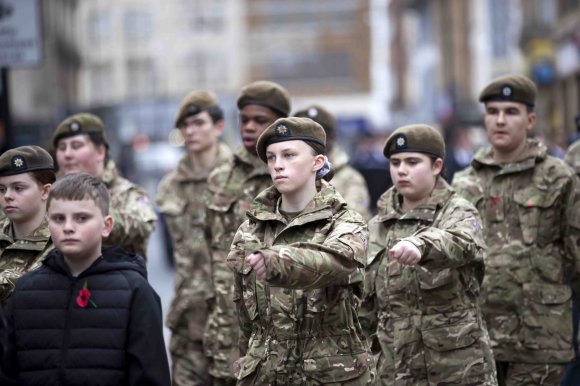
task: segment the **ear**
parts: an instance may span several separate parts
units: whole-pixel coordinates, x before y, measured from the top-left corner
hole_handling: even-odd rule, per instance
[[[41,187],[42,192],[41,196],[41,200],[45,201],[49,198],[48,197],[50,190],[52,184],[46,184]]]
[[[225,123],[222,119],[214,124],[214,129],[217,135],[217,136],[221,136],[224,130],[225,124]]]
[[[316,172],[323,168],[323,167],[325,163],[325,156],[321,154],[319,154],[315,156],[314,163],[312,170]]]
[[[532,130],[535,125],[537,121],[537,116],[535,112],[532,112],[528,113],[528,123],[527,130],[530,131]]]
[[[437,176],[438,175],[442,172],[443,166],[443,160],[440,158],[436,158],[432,166],[433,174]]]
[[[100,159],[104,161],[107,151],[106,146],[101,144],[96,147],[97,153]]]
[[[107,215],[104,219],[104,227],[102,231],[102,238],[105,238],[109,236],[113,228],[114,223],[113,219],[111,215]]]

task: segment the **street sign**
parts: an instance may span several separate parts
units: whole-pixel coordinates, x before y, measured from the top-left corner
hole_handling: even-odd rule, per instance
[[[22,66],[32,66],[40,64],[42,57],[42,41],[40,27],[40,16],[38,0],[0,0],[0,67],[8,67],[12,68]]]

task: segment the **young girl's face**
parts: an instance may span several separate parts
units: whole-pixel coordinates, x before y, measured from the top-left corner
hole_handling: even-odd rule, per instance
[[[434,187],[437,176],[441,173],[442,167],[442,162],[440,158],[433,162],[430,157],[422,153],[410,152],[391,154],[390,161],[390,171],[392,180],[398,192],[407,200],[415,202],[420,201],[429,196]]]
[[[50,183],[42,186],[38,181],[34,179],[30,173],[24,173],[15,175],[0,177],[0,206],[8,218],[12,221],[18,223],[23,223],[37,217],[40,212],[44,216],[46,206],[46,202],[50,188]]]
[[[324,157],[321,155],[313,155],[313,151],[311,147],[303,141],[299,140],[292,140],[272,144],[267,147],[266,154],[268,169],[274,184],[278,191],[283,195],[293,195],[298,194],[315,181],[316,173],[324,164]]]
[[[84,172],[96,177],[100,177],[99,175],[103,167],[107,149],[103,146],[96,146],[86,134],[81,134],[66,138],[59,139],[56,151],[57,162],[63,173],[68,174],[78,172]]]

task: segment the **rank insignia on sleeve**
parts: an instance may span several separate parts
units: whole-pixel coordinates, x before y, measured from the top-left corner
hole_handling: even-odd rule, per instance
[[[473,227],[478,231],[482,229],[482,227],[479,221],[475,219],[473,219],[472,222]]]

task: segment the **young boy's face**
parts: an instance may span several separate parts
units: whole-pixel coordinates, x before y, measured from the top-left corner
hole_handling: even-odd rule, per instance
[[[103,216],[101,211],[95,203],[93,199],[87,199],[76,201],[69,200],[53,199],[50,203],[47,214],[49,228],[54,245],[66,258],[76,261],[84,261],[98,258],[101,254],[101,240],[109,235],[112,229],[113,221],[111,215]]]

